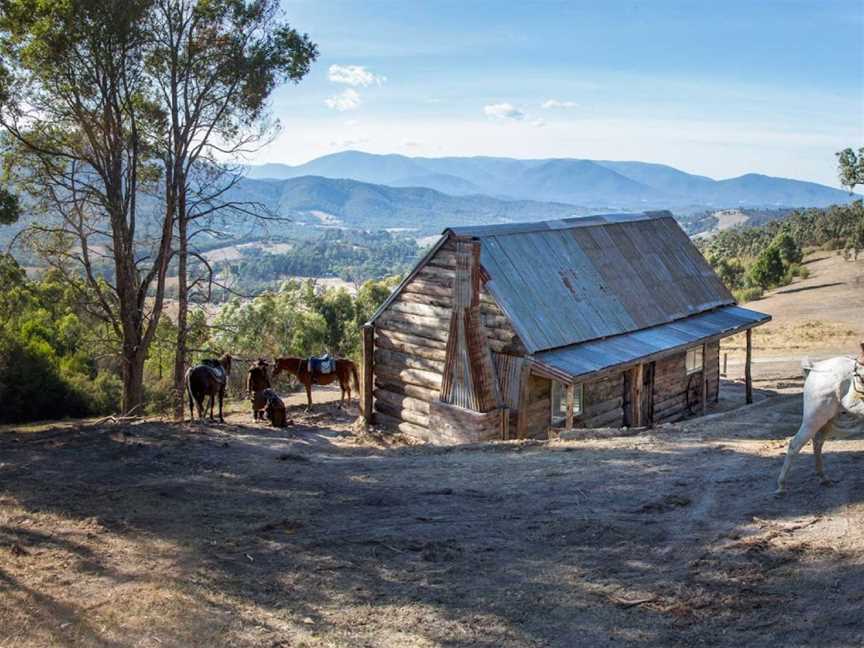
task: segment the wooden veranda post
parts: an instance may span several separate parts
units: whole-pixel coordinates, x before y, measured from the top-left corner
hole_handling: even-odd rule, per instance
[[[701,414],[704,416],[706,412],[707,404],[707,369],[706,364],[708,356],[708,347],[707,343],[702,345],[702,373],[701,396]]]
[[[745,371],[745,379],[746,401],[747,405],[753,403],[752,390],[751,361],[752,355],[752,329],[747,329],[746,334],[746,348]]]
[[[374,342],[374,326],[370,324],[363,325],[362,348],[362,394],[361,407],[363,418],[367,424],[372,424],[373,412],[373,364]]]
[[[566,429],[568,432],[572,430],[573,426],[574,412],[575,387],[572,383],[567,385],[566,392]]]

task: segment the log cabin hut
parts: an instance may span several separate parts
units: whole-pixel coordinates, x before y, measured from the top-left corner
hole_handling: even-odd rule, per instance
[[[746,395],[751,400],[751,329],[770,320],[770,316],[740,307],[669,212],[655,213],[604,215],[541,222],[450,228],[364,326],[362,412],[367,422],[441,444],[517,438],[548,438],[563,429],[654,425],[704,413],[707,404],[719,396],[719,339],[747,330]]]

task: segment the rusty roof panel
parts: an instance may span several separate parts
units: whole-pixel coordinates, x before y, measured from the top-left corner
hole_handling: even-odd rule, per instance
[[[697,314],[683,319],[649,328],[599,340],[591,341],[539,353],[534,356],[534,362],[555,372],[567,374],[573,379],[607,369],[633,364],[648,356],[694,345],[707,339],[731,335],[740,331],[765,323],[771,319],[769,315],[736,306],[726,306],[718,309]]]
[[[734,304],[734,299],[668,211],[651,214],[617,214],[534,223],[457,228],[446,231],[458,236],[469,236],[481,240],[481,262],[495,286],[494,295],[531,353],[652,327],[725,305]]]

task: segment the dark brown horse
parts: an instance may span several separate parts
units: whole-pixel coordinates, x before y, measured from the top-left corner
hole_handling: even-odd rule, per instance
[[[267,372],[268,363],[264,359],[259,359],[259,361],[248,370],[246,387],[251,401],[253,417],[253,420],[264,419],[264,410],[267,405],[267,398],[263,395],[263,391],[271,387],[270,379]]]
[[[232,358],[227,353],[218,360],[205,360],[199,365],[190,368],[186,374],[186,385],[189,398],[190,420],[194,420],[194,405],[197,405],[198,416],[199,420],[204,418],[203,411],[205,411],[203,405],[204,397],[209,396],[210,419],[214,419],[214,402],[217,395],[219,402],[219,421],[224,423],[223,412],[223,404],[225,391],[230,373]]]
[[[308,367],[308,358],[285,357],[287,358],[275,358],[273,374],[274,379],[282,371],[287,371],[295,376],[306,388],[308,405],[307,410],[312,406],[311,390],[312,384],[327,385],[338,379],[341,389],[340,407],[344,404],[346,396],[350,403],[351,397],[351,386],[350,382],[352,375],[355,389],[359,392],[359,380],[356,366],[352,361],[345,359],[335,359],[335,371],[327,374],[310,373]]]

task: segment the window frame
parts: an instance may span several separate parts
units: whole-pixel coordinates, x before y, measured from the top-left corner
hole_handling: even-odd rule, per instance
[[[687,376],[698,373],[704,370],[705,362],[705,352],[704,345],[697,345],[699,346],[689,347],[685,353],[685,372]],[[699,361],[698,366],[691,366],[691,352],[694,356],[698,354]]]
[[[567,389],[569,385],[555,380],[551,380],[550,399],[550,426],[553,428],[565,428],[567,417],[566,413],[567,405]],[[584,400],[584,383],[574,383],[574,400],[573,417],[575,418],[583,414],[585,405]],[[560,398],[559,404],[563,406],[563,415],[560,409],[556,412],[556,386],[560,394],[557,398]]]

